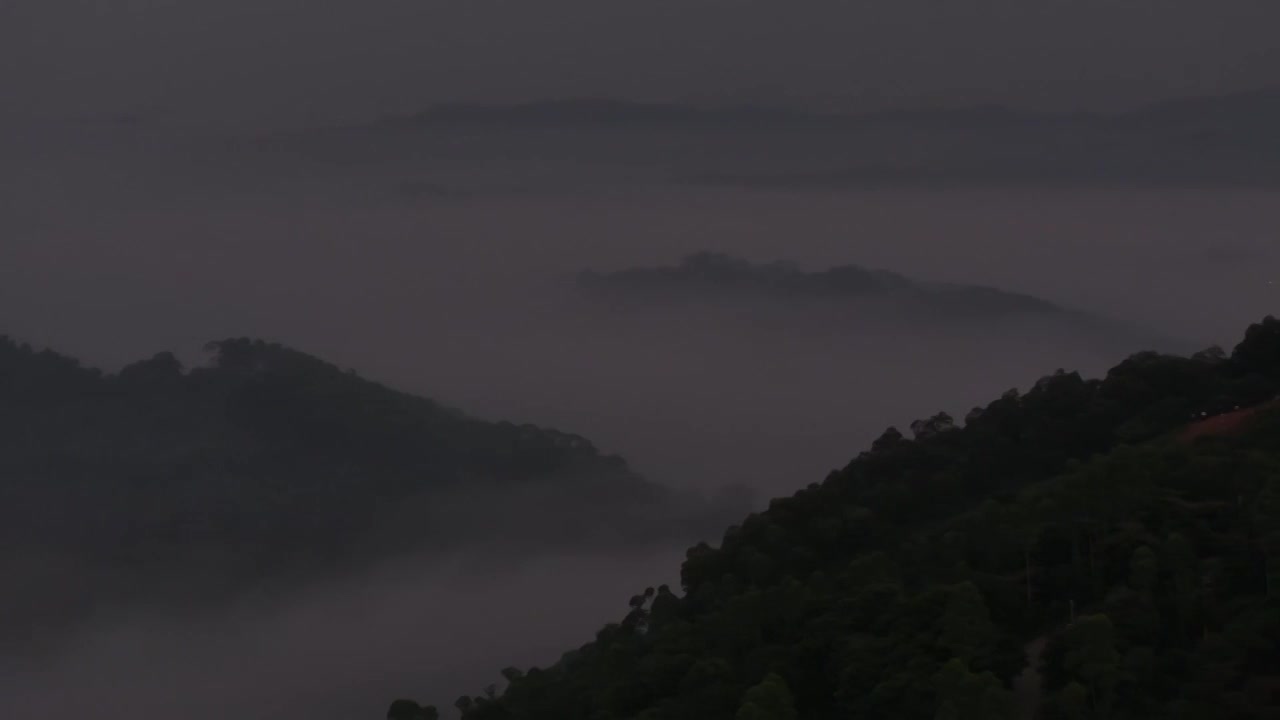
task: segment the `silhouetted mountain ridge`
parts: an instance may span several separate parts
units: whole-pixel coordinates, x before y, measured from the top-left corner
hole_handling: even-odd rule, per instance
[[[997,106],[918,108],[856,113],[814,110],[801,107],[729,106],[636,102],[606,98],[569,98],[509,104],[444,104],[419,113],[356,126],[282,133],[252,144],[254,154],[269,150],[290,162],[323,160],[345,174],[358,170],[405,176],[408,181],[445,187],[467,187],[481,193],[521,193],[571,189],[585,191],[610,183],[701,185],[798,190],[831,188],[1008,186],[1067,187],[1269,187],[1280,184],[1280,145],[1270,128],[1280,123],[1280,93],[1273,88],[1221,96],[1175,99],[1126,112],[1044,112]],[[498,176],[485,171],[500,157],[505,171]]]
[[[802,121],[824,116],[790,109],[751,105],[719,107],[707,107],[676,103],[641,102],[601,97],[582,97],[507,104],[442,104],[413,115],[386,118],[391,123],[437,124],[595,124],[630,125],[715,122],[719,123],[749,120]]]
[[[444,103],[410,115],[387,117],[388,122],[426,124],[517,124],[528,123],[555,124],[629,124],[697,122],[735,123],[767,120],[776,122],[861,124],[866,123],[901,123],[931,125],[1098,123],[1119,120],[1262,120],[1280,113],[1280,85],[1230,94],[1182,97],[1150,103],[1134,110],[1114,113],[1031,111],[998,104],[946,107],[925,106],[860,112],[816,110],[799,106],[787,107],[761,104],[723,105],[636,101],[612,97],[593,96],[545,99],[514,103]]]
[[[218,599],[261,584],[279,586],[356,569],[406,553],[432,552],[518,541],[523,551],[569,546],[621,547],[667,541],[705,520],[703,504],[637,476],[620,457],[603,454],[582,436],[536,426],[480,420],[430,400],[394,390],[296,350],[260,341],[234,339],[211,343],[213,363],[186,371],[169,352],[127,366],[114,375],[83,367],[74,359],[0,338],[0,570],[19,587],[0,605],[8,633],[37,618],[69,618],[119,602],[174,597],[187,604]],[[52,586],[42,583],[40,567],[66,569]]]
[[[811,273],[785,261],[759,264],[717,252],[699,252],[684,257],[678,265],[632,268],[610,272],[584,271],[577,276],[577,287],[593,296],[621,303],[711,301],[740,299],[807,300],[855,303],[859,301],[896,302],[902,307],[947,317],[989,318],[1009,314],[1083,316],[1038,297],[983,286],[920,282],[891,271],[846,264]]]

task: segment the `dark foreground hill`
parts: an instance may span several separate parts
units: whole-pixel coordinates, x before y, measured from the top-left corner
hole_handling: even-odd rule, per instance
[[[549,668],[503,670],[508,686],[457,700],[467,720],[753,720],[1083,718],[1280,718],[1280,413],[1271,405],[1228,432],[1191,437],[1184,429],[1203,418],[1267,404],[1280,392],[1280,319],[1254,325],[1230,356],[1210,350],[1187,359],[1148,353],[1132,356],[1098,381],[1059,371],[1023,394],[1012,391],[956,423],[943,414],[913,424],[913,440],[892,429],[843,469],[727,529],[719,548],[701,544],[687,552],[680,592],[664,587],[638,592],[624,617]],[[433,717],[436,710],[401,701],[391,708],[395,718]]]
[[[528,425],[482,421],[428,400],[389,389],[297,351],[257,341],[235,340],[213,343],[213,364],[187,371],[167,352],[110,375],[82,367],[73,359],[0,339],[0,566],[9,588],[0,604],[0,627],[25,634],[39,618],[58,628],[63,619],[140,598],[193,602],[221,598],[258,583],[285,585],[411,552],[453,549],[518,538],[522,546],[639,544],[683,535],[701,510],[631,472],[621,458],[602,454],[583,437]]]

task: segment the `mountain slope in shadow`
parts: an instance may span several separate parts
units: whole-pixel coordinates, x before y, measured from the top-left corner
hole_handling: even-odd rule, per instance
[[[52,629],[90,613],[141,601],[187,606],[229,598],[246,589],[277,588],[352,570],[402,555],[517,546],[529,553],[541,548],[642,546],[686,536],[699,523],[703,505],[638,476],[617,456],[603,454],[582,436],[534,426],[480,420],[427,399],[398,392],[300,352],[260,341],[234,339],[211,344],[213,364],[185,371],[174,356],[164,352],[112,375],[82,367],[71,358],[0,338],[0,568],[14,584],[2,603],[5,635],[47,623]]]

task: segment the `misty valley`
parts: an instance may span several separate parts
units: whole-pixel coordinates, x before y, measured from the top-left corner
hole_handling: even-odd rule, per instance
[[[784,3],[749,0],[506,3],[10,0],[0,1],[0,87],[0,720],[361,720],[1260,720],[1280,718],[1280,319],[1280,5],[1266,0]]]
[[[717,545],[691,544],[674,583],[641,589],[595,639],[545,667],[503,669],[504,684],[455,701],[463,718],[631,718],[932,716],[939,707],[957,717],[1079,717],[1081,713],[1253,717],[1275,699],[1279,547],[1280,459],[1274,437],[1280,416],[1280,320],[1266,318],[1229,353],[1213,347],[1188,357],[1148,352],[1133,355],[1096,380],[1061,370],[954,419],[945,412],[910,423],[911,439],[892,426],[845,467],[758,512],[646,481],[583,437],[528,425],[482,421],[427,399],[398,392],[293,349],[244,339],[210,343],[211,362],[188,371],[168,352],[105,374],[54,352],[3,341],[4,572],[16,584],[4,596],[6,662],[59,652],[94,619],[146,609],[197,617],[234,608],[248,595],[326,592],[326,582],[398,563],[405,577],[430,557],[496,550],[527,563],[584,544],[607,557],[712,536],[712,528],[732,522]],[[794,269],[697,256],[657,274],[703,291],[759,292],[754,281],[779,275],[809,285]],[[591,291],[651,289],[650,270],[583,277]],[[440,717],[436,706],[400,698],[387,713],[397,720]]]

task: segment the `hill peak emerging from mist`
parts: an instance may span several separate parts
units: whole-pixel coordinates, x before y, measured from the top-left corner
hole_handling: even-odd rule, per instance
[[[705,251],[686,255],[677,265],[633,268],[610,272],[584,271],[577,276],[577,284],[583,291],[621,301],[658,301],[681,302],[742,299],[791,300],[815,300],[841,302],[888,300],[917,305],[952,316],[963,315],[982,317],[1015,313],[1043,315],[1067,315],[1073,312],[1040,298],[983,286],[920,282],[895,272],[849,264],[818,271],[807,271],[788,261],[756,263],[727,254]]]
[[[0,395],[40,411],[60,402],[79,405],[84,421],[99,420],[98,413],[112,414],[146,398],[150,401],[136,419],[160,420],[160,415],[171,414],[182,422],[167,427],[223,426],[213,441],[250,440],[248,448],[265,448],[277,453],[286,445],[303,452],[310,461],[341,454],[348,462],[358,455],[371,462],[392,462],[389,451],[403,461],[414,457],[423,472],[470,463],[482,457],[515,459],[525,447],[559,448],[582,457],[598,457],[593,444],[578,436],[532,426],[482,421],[434,401],[394,390],[310,355],[279,344],[240,338],[211,342],[205,347],[213,356],[208,365],[187,370],[172,353],[163,352],[124,367],[115,375],[84,367],[76,360],[50,350],[38,351],[0,335]],[[504,461],[486,466],[485,477],[499,479],[509,474]],[[458,478],[457,472],[428,473],[436,483]],[[603,462],[623,467],[619,458],[599,458]],[[202,431],[191,442],[212,442]],[[112,424],[112,432],[129,432],[127,428]]]
[[[704,251],[685,256],[678,264],[629,268],[605,272],[586,270],[576,276],[575,287],[580,296],[607,312],[634,312],[706,309],[727,322],[741,321],[759,331],[769,328],[777,336],[800,333],[877,334],[887,339],[964,331],[966,341],[981,342],[986,338],[1017,336],[1025,342],[1055,338],[1120,357],[1140,347],[1152,347],[1164,352],[1193,353],[1198,345],[1141,328],[1119,320],[1068,307],[1028,294],[975,284],[930,282],[887,270],[846,263],[821,270],[806,270],[789,261],[757,263],[724,253]]]

